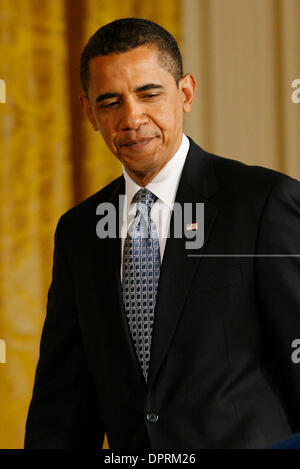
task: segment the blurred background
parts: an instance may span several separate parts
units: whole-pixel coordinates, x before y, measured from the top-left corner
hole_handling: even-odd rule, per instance
[[[47,293],[51,278],[54,230],[61,214],[121,174],[120,164],[105,147],[101,137],[91,129],[81,114],[78,96],[81,91],[79,79],[80,54],[89,37],[102,25],[119,18],[131,16],[147,18],[160,23],[176,37],[182,49],[185,72],[193,72],[198,82],[197,94],[192,113],[185,120],[185,132],[206,150],[251,164],[266,166],[300,179],[300,105],[292,101],[292,82],[300,77],[300,0],[4,0],[0,2],[0,78],[6,82],[6,104],[0,103],[0,338],[6,342],[6,363],[0,363],[0,448],[23,448],[26,415],[31,396],[35,370],[38,358],[40,335],[45,316]]]

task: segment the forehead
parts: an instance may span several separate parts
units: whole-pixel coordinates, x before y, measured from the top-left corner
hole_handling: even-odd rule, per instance
[[[159,52],[155,47],[141,46],[123,53],[115,54],[111,54],[104,56],[97,56],[91,59],[89,65],[89,88],[105,89],[113,87],[120,87],[125,86],[135,88],[140,85],[150,82],[158,82],[166,84],[174,79],[170,72],[163,68],[159,60]]]

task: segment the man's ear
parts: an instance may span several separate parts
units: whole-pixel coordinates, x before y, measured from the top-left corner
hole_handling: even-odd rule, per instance
[[[183,104],[183,111],[186,113],[190,112],[194,98],[196,90],[196,81],[193,75],[189,73],[190,74],[186,74],[180,81],[179,84],[179,88],[182,94]]]
[[[100,130],[99,129],[95,119],[94,118],[90,103],[88,97],[85,95],[83,94],[79,96],[79,97],[82,110],[92,125],[93,129],[96,131]]]

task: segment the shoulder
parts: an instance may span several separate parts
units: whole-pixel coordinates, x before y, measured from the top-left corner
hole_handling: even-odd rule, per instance
[[[199,158],[205,160],[212,168],[216,180],[220,188],[230,192],[234,192],[240,195],[247,193],[255,195],[272,194],[286,194],[291,193],[299,195],[300,189],[300,183],[295,179],[278,171],[260,166],[251,166],[239,161],[210,153],[201,148],[191,140],[190,154],[193,159]]]
[[[75,224],[80,226],[89,223],[92,219],[94,223],[97,208],[99,204],[107,202],[112,202],[116,197],[118,200],[118,195],[122,193],[124,186],[124,180],[123,176],[121,176],[97,192],[75,206],[70,209],[61,216],[58,225],[58,227],[64,226],[64,228],[68,226],[72,228]]]

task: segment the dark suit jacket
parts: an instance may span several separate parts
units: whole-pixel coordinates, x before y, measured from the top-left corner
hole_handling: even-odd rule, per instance
[[[258,167],[252,167],[207,153],[192,142],[183,171],[176,197],[176,202],[205,202],[205,245],[196,251],[186,249],[185,239],[170,237],[167,242],[162,265],[156,305],[149,380],[146,386],[132,343],[122,303],[120,276],[120,239],[99,239],[96,235],[97,205],[109,201],[118,206],[118,195],[124,193],[124,178],[120,177],[102,190],[62,216],[56,230],[53,273],[32,401],[28,415],[25,448],[100,448],[106,431],[111,448],[264,448],[300,430],[300,366],[292,362],[292,341],[300,336],[300,256],[300,207],[300,183],[280,173]]]

